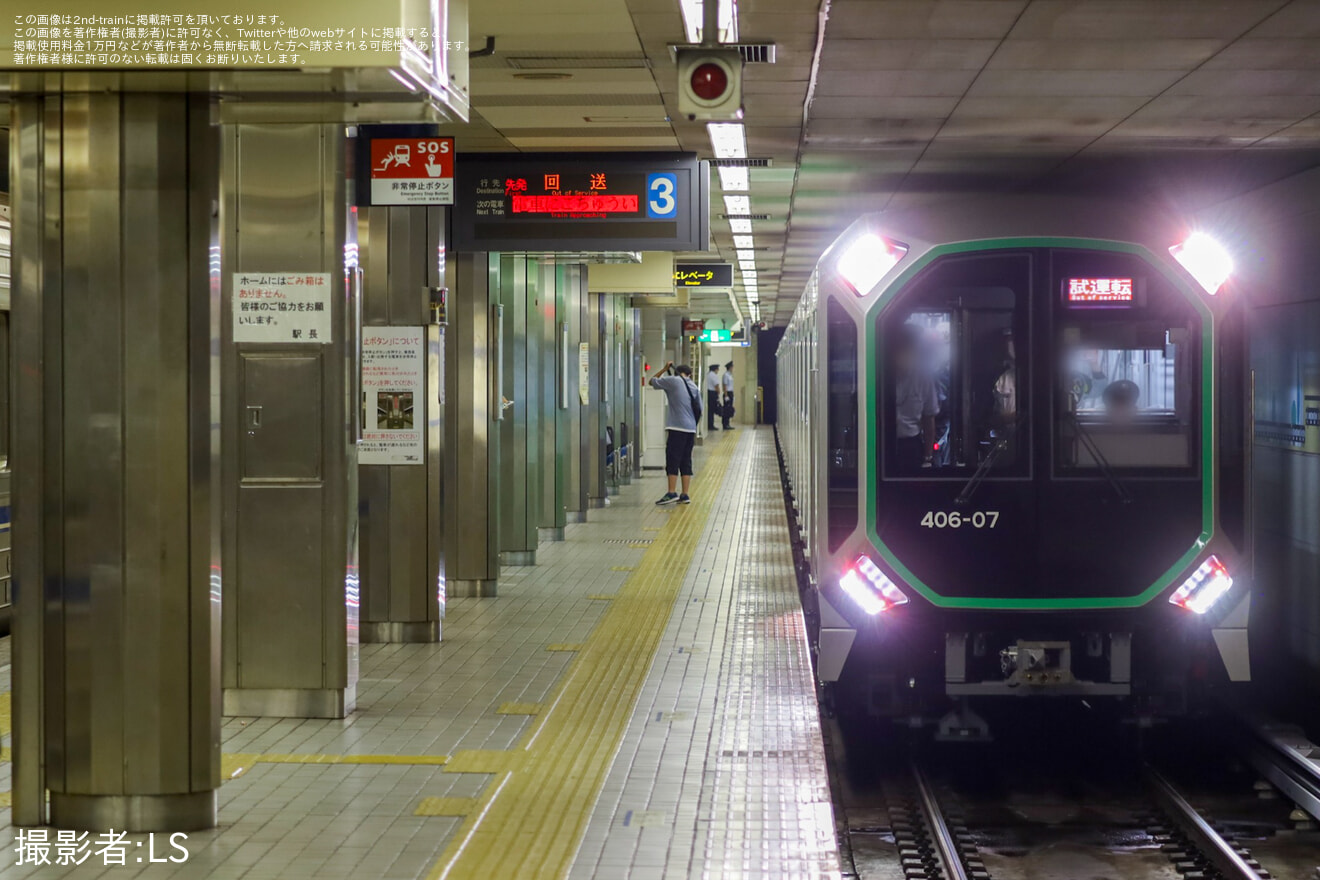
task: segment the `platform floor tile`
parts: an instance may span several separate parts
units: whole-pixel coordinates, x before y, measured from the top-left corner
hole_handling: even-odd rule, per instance
[[[569,875],[570,880],[648,878],[838,878],[840,870],[821,731],[793,565],[772,434],[768,430],[744,431],[667,628]]]

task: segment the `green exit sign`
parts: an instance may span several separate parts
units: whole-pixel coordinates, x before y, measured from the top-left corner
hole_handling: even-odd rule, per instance
[[[699,335],[699,341],[704,342],[727,342],[731,340],[731,331],[726,329],[711,329],[709,330],[702,330]]]

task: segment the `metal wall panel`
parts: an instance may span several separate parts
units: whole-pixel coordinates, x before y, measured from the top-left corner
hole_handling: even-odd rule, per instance
[[[1253,521],[1256,588],[1253,592],[1253,627],[1260,635],[1252,641],[1271,666],[1294,675],[1299,665],[1313,672],[1320,668],[1320,503],[1320,342],[1315,331],[1320,325],[1320,300],[1258,308],[1252,319],[1252,365],[1254,374]]]
[[[216,149],[206,101],[186,95],[106,94],[16,98],[13,106],[17,167],[14,177],[15,484],[14,817],[17,824],[44,824],[48,788],[51,823],[74,829],[186,830],[214,825],[219,778],[218,643],[218,524],[212,488],[215,474],[212,296],[208,261],[215,248]]]
[[[356,439],[358,423],[358,287],[356,269],[345,264],[350,233],[345,178],[345,141],[338,126],[253,124],[224,126],[221,212],[226,246],[221,250],[222,406],[225,569],[232,573],[224,609],[224,709],[229,714],[343,717],[355,707],[357,669],[358,548]],[[329,273],[332,339],[325,343],[234,343],[231,324],[232,274],[239,271]]]

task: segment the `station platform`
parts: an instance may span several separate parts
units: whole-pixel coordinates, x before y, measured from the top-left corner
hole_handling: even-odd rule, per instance
[[[93,858],[76,867],[17,867],[0,857],[0,877],[357,878],[464,880],[471,878],[829,878],[841,875],[823,745],[770,429],[713,434],[698,451],[692,505],[656,508],[665,477],[646,472],[585,523],[569,525],[565,541],[541,546],[538,566],[503,569],[498,598],[450,600],[442,644],[362,646],[358,710],[346,720],[226,718],[219,829],[189,835],[184,863],[105,865]],[[0,719],[8,746],[8,668],[3,669]],[[0,787],[9,789],[9,764],[4,762]],[[0,822],[9,820],[7,790]]]

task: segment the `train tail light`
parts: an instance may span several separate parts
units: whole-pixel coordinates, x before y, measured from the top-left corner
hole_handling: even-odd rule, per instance
[[[856,605],[869,615],[874,616],[899,605],[906,604],[909,600],[888,577],[867,557],[863,555],[841,575],[840,585],[843,590]]]
[[[1231,275],[1234,270],[1233,260],[1227,250],[1218,242],[1204,233],[1194,232],[1184,242],[1170,248],[1170,252],[1174,257],[1210,295],[1215,295]]]
[[[868,232],[849,243],[837,262],[837,271],[859,296],[867,294],[883,276],[899,262],[907,252],[907,246]]]
[[[1227,593],[1233,584],[1233,580],[1226,567],[1217,557],[1212,555],[1205,560],[1201,565],[1179,588],[1170,598],[1171,603],[1198,614],[1204,614]]]

